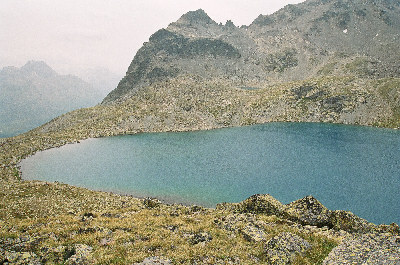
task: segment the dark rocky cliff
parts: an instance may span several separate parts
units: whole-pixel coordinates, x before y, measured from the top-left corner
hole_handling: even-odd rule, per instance
[[[217,24],[202,9],[186,13],[177,21],[153,34],[150,38],[136,54],[125,76],[116,89],[107,96],[103,102],[107,103],[132,94],[140,88],[161,80],[187,74],[193,74],[208,79],[222,79],[236,86],[255,86],[267,83],[277,83],[285,81],[300,80],[323,75],[344,74],[352,74],[371,77],[400,77],[400,53],[400,1],[355,0],[357,1],[342,0],[329,1],[323,0],[310,0],[296,5],[289,5],[271,15],[261,15],[249,26],[236,27],[230,20],[225,25]]]

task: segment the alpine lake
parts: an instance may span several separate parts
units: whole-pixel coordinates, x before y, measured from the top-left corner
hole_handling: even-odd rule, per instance
[[[400,224],[400,131],[396,130],[367,127],[316,123],[269,123],[263,125],[190,132],[148,133],[91,139],[38,153],[24,160],[20,164],[23,178],[29,180],[56,181],[97,190],[109,191],[141,197],[155,197],[168,202],[200,205],[210,207],[222,202],[239,202],[254,194],[270,194],[283,203],[288,203],[311,194],[331,210],[347,210],[376,224],[396,222]]]

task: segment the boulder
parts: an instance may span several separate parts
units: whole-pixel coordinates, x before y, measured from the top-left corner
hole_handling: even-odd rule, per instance
[[[289,219],[293,221],[297,222],[303,225],[310,225],[320,227],[329,226],[331,214],[331,211],[329,210],[323,205],[317,199],[312,196],[308,196],[301,199],[286,205],[285,211]]]
[[[226,203],[217,205],[217,209],[223,210],[227,210],[235,212],[244,213],[251,213],[258,214],[260,213],[270,215],[275,215],[280,216],[284,214],[285,206],[280,202],[268,194],[256,194],[243,201],[239,203]]]
[[[240,230],[241,233],[246,240],[251,242],[255,242],[266,241],[267,235],[267,234],[264,229],[261,228],[252,224],[248,224],[247,226]]]
[[[236,232],[242,235],[247,241],[254,242],[266,241],[267,235],[265,231],[262,226],[262,222],[258,221],[257,220],[254,215],[248,214],[239,214],[230,214],[224,217],[214,220],[214,223],[222,229],[229,231]]]
[[[360,217],[359,217],[348,211],[344,211],[340,210],[332,211],[328,209],[313,196],[307,196],[301,199],[288,204],[284,205],[270,195],[269,194],[263,195],[258,194],[252,196],[245,200],[239,203],[225,203],[217,205],[217,209],[237,213],[243,214],[247,213],[273,215],[285,220],[296,222],[302,225],[308,225],[320,227],[326,227],[337,230],[343,230],[347,232],[354,233],[385,232],[389,232],[393,234],[399,234],[400,230],[396,224],[388,225],[383,225],[377,226]],[[232,226],[231,222],[228,220],[223,222],[225,226]]]
[[[193,234],[189,236],[189,243],[193,245],[195,245],[204,242],[208,242],[212,240],[212,237],[210,233],[206,232],[198,232],[200,233]]]
[[[307,241],[300,237],[296,235],[289,232],[284,232],[274,237],[267,242],[265,246],[265,252],[267,264],[290,264],[295,260],[296,255],[300,255],[304,254],[307,250],[311,248],[311,245]]]
[[[352,233],[364,233],[371,232],[377,229],[377,226],[360,217],[359,217],[348,211],[338,210],[331,212],[331,216],[329,220],[329,227],[330,227],[337,230],[343,230]]]

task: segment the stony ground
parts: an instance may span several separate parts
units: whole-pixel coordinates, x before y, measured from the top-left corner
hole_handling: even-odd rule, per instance
[[[347,212],[328,210],[314,198],[307,197],[286,206],[267,195],[254,196],[239,204],[221,204],[215,209],[207,209],[195,206],[167,205],[152,199],[137,199],[133,197],[94,191],[62,184],[20,180],[18,161],[38,151],[73,143],[88,138],[139,132],[196,130],[253,124],[274,121],[302,121],[347,123],[397,128],[400,124],[399,99],[400,80],[394,78],[374,80],[360,79],[350,76],[321,78],[273,86],[266,85],[258,90],[246,90],[234,87],[223,81],[206,82],[192,75],[156,84],[117,104],[101,105],[68,113],[28,133],[0,141],[0,264],[228,264],[333,264],[353,261],[369,264],[398,264],[399,248],[399,227],[395,224],[388,226],[376,226]]]

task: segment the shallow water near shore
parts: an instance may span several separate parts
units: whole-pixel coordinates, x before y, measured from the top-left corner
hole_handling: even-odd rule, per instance
[[[176,202],[197,204],[212,207],[221,202],[238,202],[254,194],[267,192],[285,204],[308,195],[313,195],[330,209],[349,210],[373,223],[400,223],[400,132],[396,130],[382,129],[366,127],[311,123],[270,123],[268,124],[215,130],[177,133],[151,133],[84,140],[78,144],[72,144],[38,153],[22,161],[21,166],[24,179],[32,179],[61,182],[93,189],[111,191],[138,196],[152,196]]]

